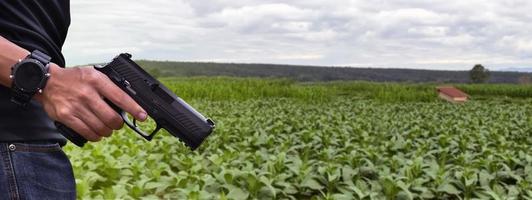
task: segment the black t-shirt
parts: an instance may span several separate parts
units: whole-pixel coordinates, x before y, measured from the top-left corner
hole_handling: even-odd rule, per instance
[[[63,68],[65,64],[64,58],[61,52],[62,46],[65,40],[70,22],[70,4],[69,0],[0,0],[0,35],[8,40],[29,51],[39,50],[52,57],[52,61]],[[57,141],[62,143],[66,140],[58,133],[52,121],[45,112],[40,104],[34,101],[29,104],[26,109],[20,108],[10,101],[11,96],[9,88],[0,85],[0,142],[47,140]]]

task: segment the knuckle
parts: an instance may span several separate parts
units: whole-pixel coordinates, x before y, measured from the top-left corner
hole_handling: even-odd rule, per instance
[[[94,132],[95,130],[97,135],[107,137],[111,135],[112,131],[113,130],[108,127],[103,123],[97,123],[99,124],[95,125],[94,130]]]
[[[88,81],[90,77],[89,78],[89,74],[90,72],[86,69],[88,68],[77,68],[79,72],[80,78],[80,79],[84,81]]]
[[[99,72],[94,69],[90,68],[84,68],[81,70],[82,78],[82,79],[90,83],[95,84],[99,82],[100,76]]]
[[[100,104],[100,106],[98,106],[98,110],[100,110],[100,116],[102,116],[103,121],[105,125],[109,128],[113,130],[116,130],[121,129],[123,122],[121,116],[108,105],[106,104]]]
[[[108,128],[103,124],[98,124],[95,128],[95,132],[96,130],[98,135],[103,135],[107,133],[108,132]]]
[[[92,71],[94,71],[91,76],[92,76],[91,81],[94,85],[96,85],[102,83],[102,77],[100,73],[101,72],[99,72],[95,70]]]
[[[122,128],[123,124],[123,122],[122,118],[115,114],[110,121],[112,126],[111,128],[115,129],[113,130],[118,130]]]
[[[64,120],[70,118],[71,113],[72,114],[69,108],[63,107],[64,108],[60,108],[56,111],[56,115],[58,119],[62,119]]]
[[[86,100],[90,99],[92,95],[91,96],[92,90],[90,87],[82,87],[80,88],[79,89],[79,95],[78,95],[81,99]]]

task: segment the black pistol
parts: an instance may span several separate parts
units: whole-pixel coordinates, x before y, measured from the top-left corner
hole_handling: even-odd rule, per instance
[[[178,138],[193,150],[197,148],[213,130],[215,126],[213,121],[206,118],[145,71],[132,60],[130,54],[124,53],[114,58],[111,62],[104,66],[95,66],[95,69],[105,74],[119,87],[136,101],[156,123],[156,127],[151,133],[147,133],[139,128],[135,120],[131,121],[125,112],[109,101],[105,100],[112,108],[120,114],[126,125],[132,129],[149,142],[161,128],[167,130],[169,133]],[[68,127],[61,123],[56,121],[55,124],[61,134],[77,146],[82,147],[87,141],[86,139]]]

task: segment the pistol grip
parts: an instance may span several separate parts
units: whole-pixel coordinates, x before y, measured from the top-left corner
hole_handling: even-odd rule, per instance
[[[83,147],[87,142],[88,141],[76,132],[63,124],[59,122],[55,121],[54,123],[57,128],[62,135],[77,146],[79,147]]]

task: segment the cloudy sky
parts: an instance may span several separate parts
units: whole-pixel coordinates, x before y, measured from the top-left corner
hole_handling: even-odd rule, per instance
[[[115,0],[71,0],[72,23],[64,50],[68,65],[75,65],[107,61],[120,52],[131,52],[136,59],[257,63],[276,63],[336,66],[445,69],[468,69],[478,62],[493,70],[512,67],[532,67],[532,1],[526,0],[381,0],[294,0],[290,1],[270,0]]]

